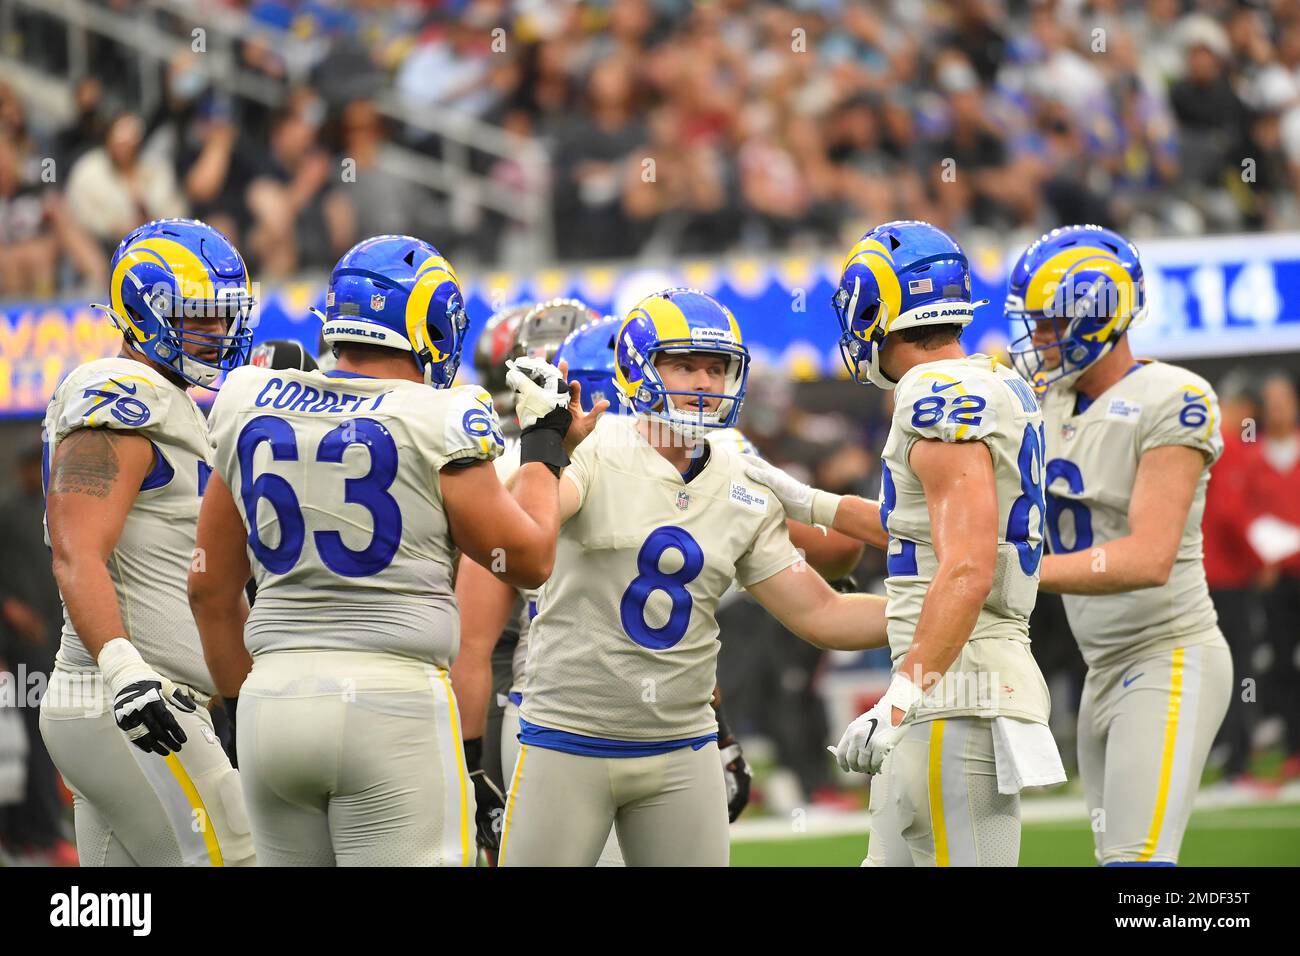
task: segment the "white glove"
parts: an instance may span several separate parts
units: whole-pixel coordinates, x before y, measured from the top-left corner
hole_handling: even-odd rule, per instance
[[[850,723],[836,748],[826,748],[836,755],[841,771],[856,771],[874,774],[879,772],[885,758],[905,733],[910,719],[923,698],[923,694],[919,687],[901,674],[895,674],[884,696],[869,710]],[[897,726],[892,723],[892,710],[895,706],[905,714]]]
[[[124,638],[116,638],[106,643],[100,651],[98,661],[106,687],[114,696],[113,708],[115,721],[134,745],[147,753],[154,753],[164,757],[179,750],[188,738],[169,708],[169,704],[191,714],[198,708],[194,700],[170,680],[156,673],[141,657],[132,643]]]
[[[506,361],[507,369],[506,382],[514,391],[516,413],[521,430],[526,430],[555,409],[567,406],[570,398],[568,386],[558,368],[542,359],[533,357],[523,357]]]
[[[777,496],[788,518],[806,524],[815,524],[831,527],[842,496],[816,489],[799,481],[781,469],[752,454],[744,454],[740,456],[744,462],[746,476],[765,485]]]

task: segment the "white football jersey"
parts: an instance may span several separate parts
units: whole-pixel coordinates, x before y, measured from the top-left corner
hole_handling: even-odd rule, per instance
[[[126,633],[141,655],[159,674],[209,695],[214,693],[187,598],[187,580],[193,558],[200,499],[207,475],[208,430],[201,411],[187,393],[144,363],[116,356],[91,362],[72,371],[57,388],[48,407],[44,424],[47,470],[59,443],[77,428],[106,428],[143,435],[153,444],[155,460],[128,514],[108,563]],[[59,660],[74,668],[94,668],[96,664],[76,633],[65,607]]]
[[[229,487],[248,531],[248,548],[258,591],[244,635],[250,652],[301,649],[355,649],[404,655],[448,668],[459,644],[459,618],[452,588],[456,554],[440,492],[439,471],[451,461],[495,459],[504,445],[489,394],[475,385],[439,390],[414,382],[351,375],[245,367],[230,374],[211,411],[212,464]]]
[[[1074,389],[1050,389],[1043,401],[1048,454],[1046,472],[1048,550],[1056,554],[1084,550],[1129,535],[1128,510],[1140,457],[1149,449],[1178,444],[1199,450],[1207,459],[1189,511],[1169,580],[1161,587],[1107,595],[1063,595],[1067,617],[1086,663],[1091,667],[1128,657],[1217,639],[1217,619],[1204,576],[1201,525],[1210,466],[1222,452],[1219,408],[1213,388],[1201,377],[1178,367],[1148,360],[1112,386],[1076,416]]]
[[[642,438],[630,416],[606,415],[575,453],[562,478],[578,488],[582,505],[560,530],[554,572],[542,589],[538,615],[532,622],[521,718],[542,727],[604,739],[656,742],[685,739],[717,730],[710,701],[715,684],[718,647],[717,603],[734,580],[743,586],[758,583],[796,563],[798,556],[789,539],[781,505],[766,487],[745,477],[742,460],[710,440],[710,459],[690,482]]]
[[[910,648],[926,595],[938,566],[924,488],[908,461],[913,445],[924,438],[946,442],[982,441],[991,454],[998,502],[998,543],[993,585],[966,645],[917,713],[918,719],[967,715],[999,715],[1046,723],[1049,708],[1046,686],[1029,649],[1028,620],[1036,600],[1042,548],[1043,488],[1042,416],[1031,388],[1012,370],[983,354],[917,365],[902,376],[895,391],[895,410],[882,458],[881,521],[890,537],[887,558],[888,633],[892,659],[897,667]]]

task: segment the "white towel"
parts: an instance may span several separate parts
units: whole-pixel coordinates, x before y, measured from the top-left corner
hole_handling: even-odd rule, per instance
[[[1066,776],[1055,741],[1047,725],[1005,717],[996,717],[993,722],[993,736],[999,793],[1006,795],[1017,793],[1027,787],[1047,786],[1065,782]]]

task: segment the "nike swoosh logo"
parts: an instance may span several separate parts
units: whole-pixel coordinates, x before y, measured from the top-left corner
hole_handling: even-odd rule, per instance
[[[878,726],[878,721],[874,718],[869,718],[870,728],[867,738],[863,743],[864,748],[869,744]]]
[[[1129,687],[1135,680],[1144,675],[1144,672],[1140,672],[1139,674],[1123,679],[1122,686],[1125,688]]]
[[[129,387],[125,384],[110,378],[110,382],[129,395],[133,395],[138,391],[138,386],[135,384],[130,385]]]
[[[950,382],[942,385],[936,382],[932,386],[932,392],[937,393],[959,384],[958,382]]]

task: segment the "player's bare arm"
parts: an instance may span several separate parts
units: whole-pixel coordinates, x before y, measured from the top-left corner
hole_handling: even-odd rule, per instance
[[[821,648],[839,650],[864,650],[886,646],[887,642],[885,610],[887,601],[883,597],[864,594],[841,594],[832,589],[821,576],[795,566],[791,566],[747,588],[756,600],[789,630],[805,641]]]
[[[849,575],[858,566],[864,549],[861,541],[833,529],[821,528],[787,519],[787,528],[793,544],[803,553],[806,563],[829,581],[837,581]]]
[[[496,644],[508,621],[517,596],[513,588],[476,562],[462,556],[457,576],[455,592],[460,614],[460,650],[449,672],[460,710],[463,738],[468,739],[480,738],[484,735],[492,684],[491,656]]]
[[[244,629],[249,611],[245,587],[252,574],[248,559],[245,528],[229,489],[218,473],[213,473],[209,479],[200,510],[196,535],[195,557],[188,579],[188,597],[203,648],[204,658],[218,692],[225,697],[236,697],[252,666],[252,661],[244,642]]]
[[[1140,458],[1129,507],[1130,535],[1088,549],[1068,554],[1045,555],[1040,570],[1040,590],[1058,593],[1081,594],[1107,594],[1163,586],[1170,576],[1201,474],[1206,465],[1204,455],[1194,447],[1166,446],[1149,450]]]
[[[440,485],[453,540],[463,553],[509,585],[525,588],[538,588],[550,575],[554,563],[555,547],[560,521],[558,481],[547,465],[540,462],[526,463],[519,468],[513,481],[513,494],[502,485],[491,462],[477,461],[470,465],[445,467],[440,473]]]
[[[996,486],[991,456],[983,442],[949,443],[927,439],[915,442],[908,461],[923,485],[938,565],[920,612],[911,648],[899,667],[900,672],[926,691],[947,671],[969,638],[992,587],[999,537]]]
[[[107,565],[139,490],[153,463],[154,450],[145,436],[94,428],[82,428],[69,433],[58,445],[52,462],[47,500],[47,516],[54,573],[74,628],[90,653],[96,656],[107,641],[127,636],[115,591]]]
[[[745,455],[747,476],[768,486],[781,502],[788,518],[794,522],[827,527],[838,533],[882,550],[888,548],[888,537],[881,523],[879,503],[853,495],[840,496],[814,488],[800,481],[779,468],[752,455]]]

